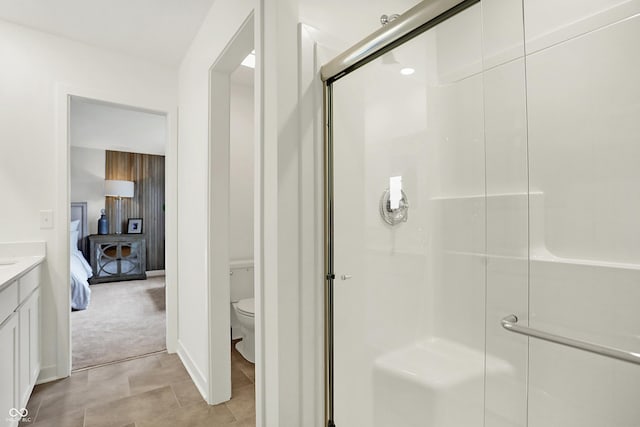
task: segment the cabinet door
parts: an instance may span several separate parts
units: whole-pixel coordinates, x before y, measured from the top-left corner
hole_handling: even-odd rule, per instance
[[[32,308],[30,312],[30,351],[29,355],[30,359],[30,384],[32,388],[35,384],[39,375],[41,366],[40,359],[40,292],[38,288],[31,297],[32,301]]]
[[[121,273],[120,263],[121,251],[120,243],[115,242],[96,243],[95,263],[96,264],[94,276],[99,277],[119,276]]]
[[[39,290],[35,290],[24,303],[19,310],[20,326],[19,332],[20,340],[20,404],[25,405],[29,397],[38,375],[40,366],[39,359]]]
[[[11,317],[8,318],[0,328],[0,425],[5,426],[16,426],[18,423],[18,419],[13,420],[9,415],[9,411],[13,408],[20,409],[18,394],[18,370],[19,366],[18,359],[18,315],[14,313]]]

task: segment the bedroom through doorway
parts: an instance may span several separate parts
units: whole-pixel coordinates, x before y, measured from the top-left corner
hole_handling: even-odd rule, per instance
[[[70,247],[72,370],[78,370],[166,351],[165,232],[165,149],[167,138],[167,118],[165,114],[75,96],[71,96],[69,105],[70,195]]]

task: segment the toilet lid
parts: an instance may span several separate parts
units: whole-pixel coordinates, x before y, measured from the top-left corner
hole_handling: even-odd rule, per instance
[[[253,316],[255,311],[254,306],[254,298],[249,298],[247,299],[243,299],[238,301],[237,304],[237,308],[242,312],[249,315]]]

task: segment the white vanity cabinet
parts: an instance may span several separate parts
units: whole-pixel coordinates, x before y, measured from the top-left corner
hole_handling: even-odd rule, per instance
[[[13,422],[7,418],[8,412],[11,408],[15,408],[20,405],[19,398],[18,382],[19,366],[19,326],[18,313],[13,313],[0,324],[0,377],[2,380],[0,386],[0,419],[0,425],[5,426],[13,426],[17,425],[17,421]]]
[[[6,417],[13,408],[18,411],[25,407],[38,377],[40,370],[40,281],[41,267],[38,264],[3,286],[0,291],[0,379],[0,426],[18,426],[18,418]]]
[[[39,335],[40,331],[39,323],[40,301],[39,289],[36,289],[22,304],[19,310],[19,325],[20,367],[19,382],[20,392],[19,396],[23,406],[26,406],[40,371],[40,354],[39,343],[40,339]]]

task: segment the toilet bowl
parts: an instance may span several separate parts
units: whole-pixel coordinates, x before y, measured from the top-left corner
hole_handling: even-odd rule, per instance
[[[246,299],[242,299],[232,304],[238,323],[242,340],[237,343],[235,347],[242,356],[248,361],[255,364],[255,348],[254,315],[255,311],[254,306],[254,298],[248,298]]]

